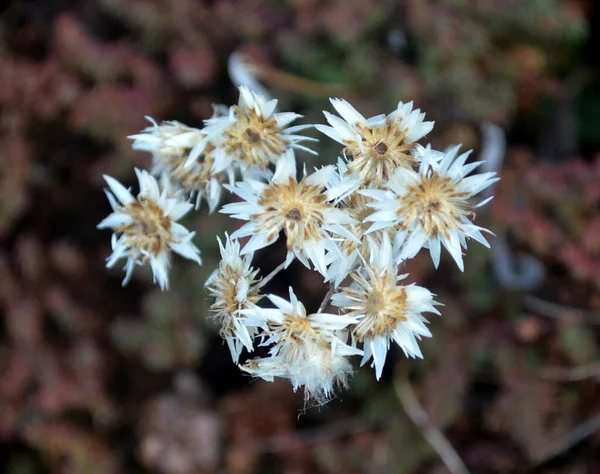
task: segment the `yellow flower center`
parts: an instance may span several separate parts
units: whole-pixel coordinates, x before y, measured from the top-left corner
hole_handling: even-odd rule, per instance
[[[371,127],[361,124],[355,125],[361,137],[360,141],[354,140],[346,140],[344,153],[353,158],[348,164],[348,173],[358,173],[367,186],[373,183],[377,188],[390,178],[397,168],[410,168],[417,163],[411,153],[416,145],[407,140],[408,129],[400,127],[400,121],[392,121],[387,119],[384,125]]]
[[[133,252],[143,251],[146,253],[156,256],[166,249],[168,243],[172,241],[171,225],[172,221],[169,217],[164,215],[163,209],[154,201],[139,198],[125,207],[124,212],[128,214],[132,217],[132,222],[118,227],[116,231],[126,235],[126,241],[127,245],[131,246]]]
[[[291,177],[286,184],[280,183],[274,184],[267,188],[258,203],[265,209],[252,217],[257,223],[257,231],[269,231],[269,238],[274,237],[283,229],[286,233],[288,249],[301,249],[305,241],[314,240],[320,240],[325,234],[321,227],[324,221],[323,212],[332,206],[326,202],[326,197],[321,187],[306,184],[305,179],[298,183]]]
[[[388,146],[383,142],[379,142],[375,147],[375,151],[380,155],[385,155],[388,150]]]
[[[472,215],[472,207],[468,203],[468,194],[457,190],[456,184],[449,177],[443,176],[435,172],[431,172],[427,176],[423,176],[420,184],[408,188],[405,194],[399,198],[399,206],[397,214],[401,219],[400,227],[404,229],[410,227],[417,218],[426,235],[433,236],[442,235],[448,238],[450,230],[462,228],[461,217]]]
[[[278,157],[282,155],[291,143],[284,138],[284,133],[274,118],[266,118],[259,114],[253,109],[246,112],[234,106],[236,121],[224,131],[224,146],[226,151],[242,163],[251,166],[257,166],[265,170],[270,163],[275,163]]]
[[[358,288],[345,287],[341,291],[353,302],[347,307],[342,308],[348,315],[353,316],[364,315],[354,328],[353,333],[359,342],[363,341],[365,337],[383,336],[388,331],[393,331],[399,323],[406,321],[407,295],[405,287],[397,284],[395,275],[387,271],[381,273],[371,267],[367,267],[368,279],[359,273],[353,273],[352,277],[358,285]]]
[[[319,331],[311,326],[309,318],[294,314],[284,314],[284,320],[280,323],[270,323],[270,332],[277,335],[282,348],[282,354],[289,362],[293,362],[299,357],[306,355],[305,347],[310,344],[319,344],[326,343]]]

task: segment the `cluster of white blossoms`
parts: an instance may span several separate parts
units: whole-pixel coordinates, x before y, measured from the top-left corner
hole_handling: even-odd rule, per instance
[[[366,118],[343,99],[330,100],[339,116],[324,111],[328,125],[288,125],[302,116],[289,112],[276,112],[277,100],[267,100],[242,85],[238,106],[216,106],[214,116],[199,130],[174,121],[152,125],[133,137],[133,148],[152,153],[153,164],[150,172],[136,170],[141,188],[137,198],[113,178],[105,177],[110,189],[107,194],[114,212],[98,226],[113,229],[113,252],[106,265],[110,267],[121,258],[126,259],[124,284],[130,279],[135,264],[148,264],[161,288],[167,289],[170,251],[200,263],[199,250],[190,242],[194,234],[175,221],[205,200],[211,213],[218,208],[223,187],[237,197],[219,210],[245,223],[219,244],[222,260],[205,285],[214,301],[210,309],[235,363],[261,345],[267,348],[264,356],[247,359],[239,368],[270,382],[276,377],[288,379],[295,389],[304,388],[306,398],[322,404],[332,397],[337,387],[345,387],[352,372],[351,356],[362,356],[361,366],[370,361],[378,380],[382,375],[388,350],[395,343],[408,357],[421,358],[420,338],[431,337],[425,313],[440,314],[433,294],[422,286],[404,283],[408,275],[398,272],[405,260],[415,257],[422,248],[428,250],[437,269],[443,246],[462,271],[464,250],[470,238],[489,247],[482,233],[488,231],[472,223],[475,209],[489,201],[476,202],[475,196],[498,179],[494,173],[471,174],[481,163],[467,161],[470,153],[459,154],[459,146],[442,153],[417,143],[434,128],[412,103],[399,103],[393,113]],[[260,292],[265,285],[295,259],[319,274],[330,289],[317,311],[309,315],[290,287],[288,299]],[[295,150],[314,152],[300,143],[315,140],[297,133],[311,127],[344,145],[336,164],[298,173]],[[253,253],[274,243],[283,233],[288,255],[272,273],[262,279],[252,265]]]

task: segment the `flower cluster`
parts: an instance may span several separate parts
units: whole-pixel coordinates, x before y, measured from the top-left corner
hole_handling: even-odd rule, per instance
[[[313,151],[300,144],[313,139],[297,134],[310,125],[288,126],[301,116],[290,112],[276,112],[277,100],[268,100],[242,85],[238,106],[218,107],[200,130],[177,122],[156,123],[132,137],[134,148],[153,154],[152,172],[137,171],[141,191],[136,199],[115,179],[106,177],[110,190],[107,194],[114,211],[98,227],[114,229],[113,251],[106,266],[112,266],[119,258],[127,258],[125,283],[129,279],[135,264],[149,264],[162,289],[167,288],[170,250],[199,263],[199,252],[191,242],[193,234],[175,221],[205,200],[211,213],[218,207],[223,187],[239,198],[219,210],[245,223],[219,244],[222,260],[205,285],[214,302],[210,309],[235,363],[259,346],[268,347],[268,356],[248,359],[239,366],[247,373],[271,382],[276,376],[288,379],[296,390],[302,386],[307,398],[322,404],[333,396],[337,387],[344,387],[353,370],[349,358],[361,354],[363,364],[371,361],[377,379],[381,378],[388,350],[394,343],[409,357],[422,358],[418,340],[430,336],[425,313],[440,314],[433,294],[426,288],[405,282],[408,275],[399,273],[402,263],[426,248],[437,269],[444,248],[463,271],[463,252],[470,238],[489,247],[482,233],[489,231],[474,224],[475,209],[490,200],[474,201],[476,195],[497,180],[494,173],[471,174],[481,163],[468,161],[469,153],[460,153],[458,146],[442,153],[417,143],[434,128],[412,103],[401,103],[389,114],[366,118],[343,99],[330,100],[339,116],[324,111],[328,125],[314,125],[316,129],[344,146],[336,164],[298,174],[295,150]],[[268,281],[295,260],[319,273],[330,289],[318,310],[310,315],[290,287],[288,299],[260,292]],[[252,265],[253,253],[274,243],[283,233],[288,254],[275,271],[261,280]]]

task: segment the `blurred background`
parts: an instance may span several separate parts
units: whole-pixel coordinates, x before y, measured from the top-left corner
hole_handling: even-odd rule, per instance
[[[595,0],[107,0],[55,1],[8,0],[0,11],[0,468],[1,474],[203,473],[465,473],[600,473],[600,5]],[[219,260],[215,237],[237,225],[222,215],[207,216],[206,209],[185,219],[196,232],[204,261],[202,268],[181,259],[174,260],[171,291],[162,294],[147,271],[138,270],[129,286],[121,288],[122,271],[103,268],[110,251],[110,234],[95,227],[110,210],[103,192],[103,172],[134,186],[133,167],[150,167],[150,156],[132,151],[127,136],[147,126],[144,115],[200,127],[214,103],[233,104],[238,98],[227,72],[228,56],[237,50],[252,58],[261,81],[280,101],[280,110],[303,113],[302,123],[322,123],[329,96],[345,97],[367,116],[391,112],[399,100],[413,100],[437,126],[426,139],[439,149],[458,142],[502,168],[494,202],[479,212],[476,222],[495,231],[491,252],[476,244],[469,246],[464,274],[446,259],[435,273],[427,254],[410,262],[411,276],[445,303],[442,317],[432,317],[433,338],[423,341],[424,361],[408,361],[393,349],[381,383],[368,368],[357,370],[349,388],[326,406],[301,412],[304,400],[287,383],[254,381],[238,372],[206,311],[210,304],[202,285]],[[314,312],[327,288],[302,266],[294,266],[266,290],[281,293],[291,283],[309,310]],[[256,255],[255,264],[268,274],[284,257],[282,242]],[[340,147],[322,138],[320,162],[299,153],[308,164],[334,163]]]

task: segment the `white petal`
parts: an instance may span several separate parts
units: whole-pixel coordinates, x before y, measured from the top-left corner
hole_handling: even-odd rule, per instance
[[[432,260],[436,269],[438,268],[440,260],[441,247],[439,238],[435,237],[433,237],[429,239],[429,247]]]
[[[335,169],[333,165],[328,165],[321,168],[312,173],[311,175],[306,178],[306,183],[313,186],[316,186],[325,188],[326,185]]]
[[[192,260],[199,264],[203,263],[200,257],[198,248],[189,241],[185,242],[177,243],[173,244],[169,244],[169,247],[175,252],[187,259]]]
[[[266,296],[271,300],[271,302],[277,306],[284,314],[296,314],[296,309],[295,305],[276,295],[270,294]]]
[[[331,98],[330,101],[339,114],[350,124],[361,123],[365,123],[366,121],[365,117],[361,114],[351,105],[345,100],[341,99],[335,99]]]
[[[188,213],[193,207],[192,203],[184,202],[180,202],[175,204],[168,214],[170,218],[174,220],[178,220]]]
[[[280,234],[275,234],[274,238],[270,239],[268,238],[268,234],[263,233],[261,234],[254,234],[251,238],[246,244],[242,250],[241,254],[244,255],[255,251],[268,246],[275,242]]]
[[[101,221],[97,226],[98,229],[111,228],[117,227],[132,222],[131,216],[127,214],[119,212],[114,212]]]
[[[158,283],[160,287],[163,291],[167,290],[169,286],[168,269],[169,266],[168,255],[164,253],[162,253],[155,257],[150,257],[150,263],[154,278],[154,281]]]
[[[118,200],[124,205],[128,204],[134,200],[133,196],[130,193],[122,184],[115,179],[107,175],[102,175],[113,193]]]
[[[381,336],[375,336],[370,342],[370,348],[373,355],[374,362],[376,373],[376,377],[378,381],[381,377],[387,354],[388,347],[386,338]]]
[[[296,164],[294,156],[293,151],[290,150],[282,155],[276,162],[276,166],[275,173],[272,179],[273,183],[285,183],[291,178],[295,179],[296,173]]]

